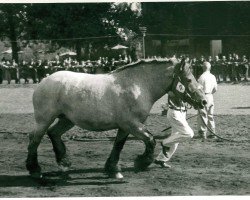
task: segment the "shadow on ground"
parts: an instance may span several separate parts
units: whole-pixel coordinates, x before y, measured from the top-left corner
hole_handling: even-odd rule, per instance
[[[40,187],[63,186],[86,185],[103,185],[116,184],[120,184],[129,183],[125,181],[109,178],[104,172],[103,168],[90,168],[86,169],[83,169],[71,170],[66,173],[61,172],[59,171],[55,171],[43,173],[43,178],[41,179],[36,179],[31,177],[27,175],[0,175],[0,187]],[[125,171],[134,171],[134,168],[126,168],[122,170]],[[87,176],[87,174],[91,174],[93,173],[94,175]],[[74,178],[71,178],[73,174]]]

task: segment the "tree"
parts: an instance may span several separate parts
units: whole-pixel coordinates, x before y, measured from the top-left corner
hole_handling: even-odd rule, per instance
[[[138,12],[133,4],[129,3],[86,3],[78,4],[32,4],[28,6],[27,13],[28,22],[27,23],[27,29],[28,35],[34,39],[50,40],[55,43],[59,44],[61,46],[70,46],[74,45],[76,49],[78,59],[81,59],[81,47],[85,44],[89,47],[90,40],[85,40],[81,38],[100,37],[110,35],[116,35],[126,40],[131,35],[131,31],[137,29],[139,20]]]
[[[12,50],[12,58],[16,60],[17,63],[18,61],[18,39],[20,39],[23,34],[24,30],[24,26],[23,25],[26,19],[25,12],[26,6],[21,4],[0,4],[0,34],[2,38],[6,38],[5,37],[9,38],[11,44]]]

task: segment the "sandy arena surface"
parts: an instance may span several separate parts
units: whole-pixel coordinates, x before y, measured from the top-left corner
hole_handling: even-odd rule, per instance
[[[39,148],[39,161],[47,181],[38,182],[30,178],[25,168],[25,161],[27,153],[28,133],[32,131],[34,127],[33,109],[31,99],[33,91],[36,85],[18,85],[0,85],[0,144],[1,148],[0,161],[0,197],[59,197],[80,196],[84,197],[95,196],[144,196],[215,195],[250,195],[250,122],[249,118],[250,112],[250,84],[239,84],[235,85],[225,84],[219,85],[219,90],[215,96],[217,133],[226,138],[237,140],[239,142],[219,141],[210,140],[203,142],[198,138],[181,144],[170,162],[172,169],[164,169],[152,164],[147,171],[136,173],[133,167],[133,160],[144,151],[143,142],[135,140],[128,140],[122,152],[120,160],[124,176],[123,180],[110,179],[103,172],[103,166],[112,148],[112,139],[115,134],[115,130],[98,133],[90,132],[75,127],[66,133],[63,137],[71,158],[72,166],[69,172],[69,176],[66,180],[58,171],[51,143],[46,135]],[[160,115],[161,105],[168,98],[164,95],[154,106],[146,123],[149,130],[156,136],[162,135],[161,130],[168,126],[165,116]],[[196,133],[197,130],[195,117],[188,121]],[[160,151],[160,144],[158,139],[155,155]],[[195,110],[189,110],[189,116],[195,114]],[[76,138],[83,141],[75,141],[71,138]]]

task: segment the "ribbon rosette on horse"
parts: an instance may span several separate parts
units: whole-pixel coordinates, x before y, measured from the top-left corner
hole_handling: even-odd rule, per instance
[[[144,124],[155,101],[156,101],[169,91],[173,91],[178,97],[183,99],[195,107],[203,107],[206,102],[206,97],[190,70],[190,63],[184,60],[180,63],[169,60],[145,60],[122,67],[108,74],[100,74],[96,75],[63,71],[57,72],[43,79],[33,94],[33,100],[34,112],[36,123],[36,128],[34,132],[30,134],[30,140],[28,148],[28,156],[26,162],[26,166],[32,176],[37,177],[41,177],[41,169],[38,163],[37,154],[37,149],[46,131],[52,142],[58,165],[64,170],[71,164],[67,155],[65,146],[60,136],[75,125],[84,129],[95,131],[101,131],[113,129],[118,129],[117,135],[113,148],[105,165],[105,170],[109,176],[117,178],[123,178],[118,163],[121,151],[129,134],[131,134],[141,140],[145,143],[145,150],[143,154],[137,157],[135,161],[135,170],[145,170],[154,161],[154,150],[156,143],[152,134],[146,128]],[[57,123],[52,126],[50,125],[58,118]]]

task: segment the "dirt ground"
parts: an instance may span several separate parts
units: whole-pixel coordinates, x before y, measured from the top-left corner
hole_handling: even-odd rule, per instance
[[[39,161],[44,173],[46,180],[38,182],[30,178],[25,168],[25,161],[27,152],[28,134],[33,129],[34,123],[31,96],[35,85],[17,86],[13,85],[8,86],[4,85],[0,86],[0,147],[1,151],[0,158],[0,197],[60,197],[127,196],[144,196],[215,195],[250,195],[250,189],[250,130],[249,116],[250,112],[250,85],[220,85],[218,94],[214,95],[217,109],[215,118],[217,126],[217,133],[226,138],[237,140],[239,142],[217,141],[210,140],[203,142],[198,138],[181,144],[171,161],[172,169],[164,169],[152,164],[147,171],[135,173],[133,166],[133,160],[144,151],[144,146],[142,142],[135,140],[128,140],[121,154],[120,162],[124,176],[123,180],[110,179],[103,172],[103,166],[112,148],[112,139],[115,134],[115,130],[99,133],[89,132],[75,127],[66,133],[63,137],[72,161],[72,166],[66,179],[58,170],[51,143],[46,135],[39,148]],[[163,97],[154,107],[147,121],[147,128],[156,136],[162,135],[161,130],[168,126],[165,116],[160,116],[160,106],[167,97]],[[196,119],[192,118],[188,121],[196,133]],[[155,154],[156,156],[160,150],[159,139]],[[195,111],[190,111],[189,116],[193,115]],[[83,141],[75,141],[77,139]]]

